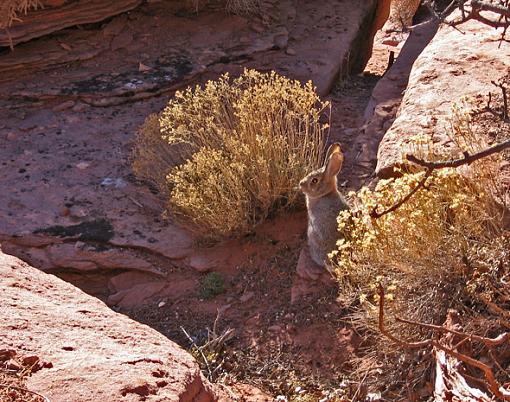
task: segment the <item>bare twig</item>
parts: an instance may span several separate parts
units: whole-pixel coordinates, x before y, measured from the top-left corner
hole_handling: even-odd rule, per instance
[[[210,368],[209,363],[201,348],[197,346],[197,345],[193,339],[188,333],[181,325],[180,328],[191,343],[193,347],[195,347],[197,351],[198,351],[202,358],[206,367],[208,374],[208,378],[211,382],[212,380],[212,373]]]
[[[426,168],[429,169],[455,168],[466,164],[470,164],[475,161],[494,154],[502,151],[510,147],[510,138],[498,144],[494,145],[479,152],[473,154],[465,153],[463,158],[455,159],[447,161],[437,162],[433,162],[425,161],[414,156],[415,155],[408,154],[406,157],[407,160],[411,162]]]
[[[486,25],[496,28],[504,28],[504,33],[502,39],[504,39],[504,35],[510,23],[509,19],[510,15],[510,6],[508,1],[499,4],[486,0],[473,0],[469,1],[461,0],[457,4],[461,12],[461,18],[458,20],[450,21],[448,24],[454,27],[470,20],[476,20]],[[493,12],[500,16],[497,20],[491,19],[480,14],[480,13],[486,11]],[[470,9],[466,10],[465,5],[469,5]]]
[[[491,105],[492,101],[492,94],[490,91],[489,93],[486,107],[478,111],[476,114],[481,114],[485,112],[490,113],[501,120],[506,123],[510,123],[508,105],[508,98],[507,89],[508,89],[502,81],[500,82],[491,81],[492,84],[500,89],[502,93],[503,107],[503,111],[499,112],[493,109]]]
[[[399,317],[395,317],[396,321],[412,325],[419,326],[437,331],[443,333],[449,333],[466,338],[470,340],[477,341],[489,347],[497,346],[510,341],[510,333],[505,332],[494,338],[490,338],[462,332],[447,328],[443,326],[436,325],[424,323],[419,322],[405,319]]]
[[[501,15],[505,17],[510,17],[510,8],[507,3],[507,5],[498,4],[485,0],[471,0],[471,5],[473,9],[483,11],[490,11]]]
[[[430,176],[434,169],[429,167],[425,173],[424,177],[420,181],[413,190],[410,191],[406,196],[389,208],[382,212],[378,213],[377,210],[377,205],[370,214],[371,217],[376,219],[381,217],[396,210],[397,209],[411,198],[420,188],[424,187],[426,181]]]
[[[27,389],[11,385],[5,384],[0,384],[0,388],[4,388],[8,389],[11,388],[20,391],[27,392],[40,397],[44,399],[45,402],[50,402],[50,399],[43,395],[37,392]]]
[[[435,341],[431,341],[434,347],[443,351],[449,355],[471,366],[479,369],[483,372],[488,384],[486,384],[489,389],[497,398],[501,398],[505,400],[510,400],[510,392],[503,388],[497,381],[491,368],[479,361],[471,357],[461,353],[457,352],[452,349],[446,347]]]
[[[378,324],[380,332],[389,339],[405,348],[412,349],[424,348],[431,345],[431,340],[429,340],[418,342],[410,342],[399,339],[393,335],[385,328],[384,323],[384,306],[385,298],[384,289],[382,285],[378,283],[379,307],[379,317]]]
[[[448,160],[449,161],[431,162],[420,159],[411,154],[406,155],[407,160],[418,165],[426,168],[425,174],[418,184],[406,196],[396,203],[382,212],[377,212],[377,205],[370,214],[371,217],[376,219],[394,211],[406,202],[419,190],[425,186],[426,181],[436,169],[449,168],[455,168],[466,164],[470,164],[475,161],[502,151],[510,147],[510,138],[500,143],[473,154],[469,154],[468,152],[464,152],[463,158]],[[503,112],[499,113],[491,107],[491,103],[492,97],[489,92],[488,104],[481,112],[489,112],[503,121],[508,123],[509,119],[507,89],[503,82],[498,82],[492,81],[491,83],[501,89],[503,98]]]
[[[369,373],[369,371],[367,371],[364,376],[360,383],[359,383],[356,391],[352,398],[352,401],[356,401],[356,399],[361,390],[364,383]]]
[[[493,361],[500,371],[504,373],[508,376],[510,375],[510,373],[508,370],[501,366],[501,365],[494,355],[494,352],[490,349],[489,348],[488,353],[489,355]]]
[[[126,197],[131,201],[137,206],[142,209],[144,209],[143,205],[139,202],[133,198],[129,196]]]
[[[463,158],[449,160],[447,161],[433,162],[422,160],[411,154],[406,155],[407,160],[418,165],[427,168],[425,174],[418,184],[403,198],[387,209],[381,212],[377,212],[377,205],[370,214],[371,217],[377,219],[389,213],[393,212],[406,202],[419,190],[424,187],[426,181],[436,169],[449,168],[455,168],[466,164],[470,164],[477,160],[484,158],[502,151],[510,147],[510,139],[509,139],[498,144],[494,145],[479,152],[472,154],[465,152]]]
[[[499,82],[491,81],[493,85],[498,87],[502,91],[503,103],[503,111],[501,115],[497,115],[504,121],[507,122],[509,116],[508,109],[507,89],[503,82]]]
[[[210,350],[219,351],[223,346],[227,342],[232,339],[235,334],[235,330],[229,327],[220,334],[219,335],[217,331],[218,323],[220,319],[222,311],[219,309],[217,309],[217,315],[213,324],[212,331],[207,328],[208,332],[208,342],[201,347]]]
[[[486,380],[485,386],[498,398],[506,401],[510,401],[510,392],[500,385],[496,379],[491,368],[478,360],[464,354],[458,352],[452,348],[446,347],[439,342],[432,339],[428,339],[420,342],[408,342],[399,339],[386,330],[384,326],[384,290],[381,284],[378,285],[379,305],[379,329],[382,334],[394,342],[407,349],[416,349],[431,346],[446,353],[448,355],[473,367],[477,368],[483,372]],[[501,344],[510,338],[507,332],[493,339],[466,334],[452,329],[429,324],[419,323],[402,319],[398,319],[398,321],[429,328],[440,332],[444,332],[462,336],[466,339],[469,338],[493,345],[497,345]]]

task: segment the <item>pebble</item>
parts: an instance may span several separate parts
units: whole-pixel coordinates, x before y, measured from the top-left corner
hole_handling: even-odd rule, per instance
[[[77,163],[76,166],[78,169],[83,170],[87,169],[90,165],[90,163],[88,162],[79,162],[81,163]]]
[[[288,42],[288,35],[282,34],[275,36],[273,42],[275,46],[281,49],[283,49],[287,46]]]
[[[75,101],[71,100],[64,102],[52,108],[53,111],[58,112],[71,108],[75,105]]]
[[[85,243],[81,241],[77,241],[74,246],[76,250],[77,249],[83,249],[86,245]]]
[[[287,48],[286,50],[286,54],[291,55],[296,55],[296,51],[295,50],[291,48]]]
[[[70,213],[70,209],[66,207],[61,207],[59,211],[59,215],[63,217],[68,216]]]
[[[75,112],[82,112],[86,110],[91,107],[88,104],[80,102],[79,102],[71,109]]]
[[[241,296],[239,300],[244,303],[251,299],[256,294],[252,291],[247,291],[249,292],[246,292]]]
[[[34,355],[28,355],[23,358],[23,365],[28,366],[32,366],[39,362],[40,358],[38,356]]]

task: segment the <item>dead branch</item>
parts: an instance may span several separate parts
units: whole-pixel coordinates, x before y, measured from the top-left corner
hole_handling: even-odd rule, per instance
[[[496,114],[496,117],[497,116],[505,122],[510,122],[508,121],[509,117],[508,106],[507,89],[504,84],[503,82],[499,82],[491,81],[491,83],[501,89],[502,93],[503,101],[503,112],[500,114]]]
[[[208,378],[210,380],[212,380],[212,374],[207,357],[204,354],[201,348],[197,346],[196,342],[193,339],[188,333],[181,325],[180,328],[188,339],[193,347],[198,351],[201,356],[207,370]]]
[[[395,317],[396,321],[412,325],[419,326],[437,331],[443,333],[449,333],[475,341],[482,343],[488,347],[492,347],[497,346],[510,341],[510,333],[505,332],[494,338],[490,338],[462,332],[447,328],[447,327],[436,325],[423,323],[415,321],[404,319],[399,317]]]
[[[498,398],[502,399],[506,401],[510,401],[510,392],[501,386],[497,381],[491,368],[485,364],[471,357],[453,350],[442,345],[438,342],[432,341],[434,347],[443,351],[449,355],[473,367],[480,369],[484,374],[487,383],[485,384],[490,391]]]
[[[464,396],[463,400],[478,401],[490,401],[491,399],[481,391],[470,387],[458,370],[456,362],[448,362],[448,356],[478,369],[482,371],[485,377],[484,386],[489,390],[498,398],[506,401],[510,401],[510,392],[498,383],[491,368],[482,362],[455,350],[459,346],[448,347],[433,339],[429,339],[418,342],[410,342],[401,340],[389,332],[384,325],[384,304],[385,298],[384,289],[380,283],[378,287],[379,303],[379,329],[384,336],[401,346],[408,349],[415,349],[431,346],[435,349],[436,363],[436,387],[435,395],[440,398],[446,393],[455,391],[455,394]],[[505,333],[495,338],[488,338],[464,333],[448,327],[450,320],[449,318],[444,326],[439,326],[406,320],[399,318],[398,321],[407,323],[411,325],[416,325],[424,327],[440,332],[464,337],[463,342],[467,339],[477,340],[487,345],[493,346],[501,344],[509,339],[509,334]],[[448,389],[448,385],[460,388],[453,390]],[[437,352],[441,350],[444,354]],[[448,373],[444,372],[449,369]]]
[[[415,188],[409,192],[406,196],[396,203],[382,212],[377,212],[377,205],[370,214],[371,217],[376,219],[394,211],[406,202],[418,191],[425,186],[426,181],[431,175],[435,169],[448,168],[455,168],[466,164],[470,164],[475,161],[502,151],[510,147],[510,139],[502,142],[474,154],[464,153],[463,158],[448,160],[450,161],[431,162],[420,159],[411,154],[406,155],[406,159],[411,162],[426,168],[425,174]],[[482,113],[487,112],[492,114],[500,119],[504,122],[510,122],[509,117],[507,92],[507,88],[503,82],[499,82],[491,81],[493,85],[501,89],[503,100],[503,112],[498,112],[491,107],[492,96],[490,92],[489,93],[487,106],[479,111]]]
[[[220,319],[222,311],[221,309],[217,309],[217,315],[213,324],[212,331],[207,327],[208,336],[208,340],[201,348],[205,349],[210,351],[219,352],[227,342],[233,338],[235,334],[235,330],[229,327],[220,334],[217,331],[218,327],[218,323]]]
[[[465,152],[463,158],[449,160],[447,161],[431,162],[420,159],[411,154],[406,155],[406,159],[411,162],[423,167],[427,169],[423,177],[413,190],[412,190],[404,197],[399,201],[387,209],[382,212],[377,212],[377,206],[370,214],[371,217],[376,219],[394,211],[406,202],[419,190],[424,187],[426,181],[436,169],[449,168],[455,168],[466,164],[470,164],[478,160],[500,152],[510,147],[510,139],[507,140],[476,153],[472,154]]]
[[[506,123],[510,123],[509,113],[508,96],[507,92],[508,88],[507,88],[504,83],[502,79],[500,82],[491,81],[492,84],[500,89],[502,93],[503,107],[503,112],[498,112],[497,110],[493,109],[491,105],[492,101],[492,94],[490,91],[488,94],[488,98],[486,107],[476,112],[477,115],[482,114],[486,112],[491,114],[500,119]]]
[[[17,390],[18,391],[26,392],[37,396],[41,398],[46,402],[50,402],[50,399],[44,395],[41,394],[37,392],[24,388],[12,385],[4,384],[0,384],[0,388],[13,389]]]
[[[491,1],[483,0],[471,0],[471,7],[477,10],[484,11],[488,11],[496,13],[506,17],[510,17],[510,7],[506,1],[506,5],[501,4],[497,4]]]
[[[426,168],[430,169],[455,168],[466,164],[470,164],[477,160],[481,159],[488,156],[498,153],[510,147],[510,138],[498,144],[494,145],[479,152],[472,154],[465,152],[463,158],[455,159],[447,161],[437,162],[431,162],[420,159],[410,154],[406,155],[406,159],[411,162]]]
[[[413,190],[410,191],[406,196],[389,208],[384,211],[380,213],[377,212],[377,205],[370,214],[371,217],[376,219],[381,217],[396,210],[397,209],[411,198],[420,188],[424,187],[426,181],[432,173],[434,169],[429,168],[425,173],[424,177],[420,181]]]
[[[506,33],[506,29],[510,24],[510,5],[508,0],[504,3],[497,4],[489,0],[474,0],[468,1],[465,0],[456,2],[461,12],[461,17],[460,19],[448,22],[449,25],[455,27],[464,23],[470,20],[476,20],[486,25],[496,28],[504,28]],[[495,19],[488,18],[480,13],[486,11],[494,13],[499,15],[499,18]],[[465,9],[467,5],[470,9]]]
[[[385,298],[384,289],[382,285],[378,283],[379,307],[379,313],[378,326],[381,333],[388,338],[394,342],[407,349],[415,349],[424,348],[431,345],[432,340],[428,340],[419,342],[412,342],[401,340],[396,337],[389,332],[384,325],[384,308]]]
[[[435,374],[434,397],[434,401],[441,402],[456,400],[466,402],[491,402],[493,399],[489,397],[486,393],[477,388],[472,387],[466,382],[466,377],[486,388],[485,381],[460,373],[458,369],[458,361],[449,357],[447,353],[439,349],[435,349],[433,354],[435,359]]]

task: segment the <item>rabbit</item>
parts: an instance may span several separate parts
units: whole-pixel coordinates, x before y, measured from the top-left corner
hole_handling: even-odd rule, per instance
[[[300,181],[299,186],[306,198],[306,202],[308,218],[307,241],[310,255],[313,261],[320,266],[329,269],[329,261],[328,254],[335,249],[337,240],[340,237],[337,230],[337,217],[340,211],[349,209],[348,204],[338,190],[337,185],[337,175],[341,169],[344,158],[340,144],[334,143],[329,147],[322,167],[310,173]]]

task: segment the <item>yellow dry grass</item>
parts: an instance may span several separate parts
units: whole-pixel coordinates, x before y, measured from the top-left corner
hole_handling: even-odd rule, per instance
[[[226,7],[227,11],[234,14],[243,15],[248,15],[255,14],[260,8],[260,0],[226,0]]]
[[[389,19],[390,23],[395,27],[399,27],[402,29],[411,26],[413,18],[420,4],[420,0],[392,0],[391,5]]]
[[[133,167],[137,176],[152,181],[167,198],[169,214],[193,221],[197,229],[205,238],[216,239],[247,233],[271,214],[295,206],[298,201],[297,184],[304,175],[319,165],[329,124],[329,104],[320,101],[310,82],[304,85],[273,73],[264,74],[253,70],[246,70],[239,78],[232,80],[227,74],[205,85],[177,93],[160,115],[149,117],[139,133],[135,147]]]
[[[20,20],[19,15],[22,14],[26,14],[30,10],[40,8],[43,6],[40,0],[2,0],[0,3],[0,29],[5,29],[11,26],[13,22]]]

